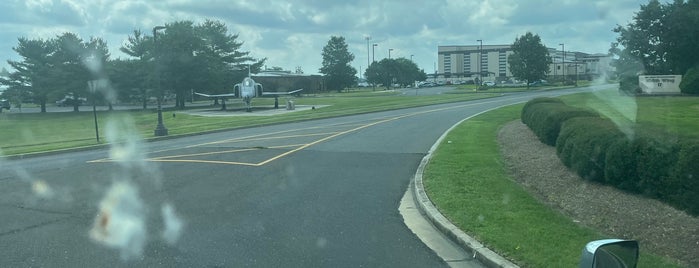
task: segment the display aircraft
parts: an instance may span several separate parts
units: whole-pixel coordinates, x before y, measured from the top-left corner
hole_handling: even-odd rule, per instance
[[[256,83],[251,77],[249,72],[248,76],[243,79],[241,83],[234,85],[234,93],[218,94],[207,94],[195,92],[195,94],[206,97],[213,98],[223,98],[223,109],[225,109],[225,98],[232,97],[242,99],[246,106],[246,111],[251,113],[252,109],[251,102],[254,97],[275,97],[275,109],[278,105],[278,98],[279,96],[295,94],[303,90],[304,89],[299,89],[287,92],[264,92],[263,87],[260,83]]]

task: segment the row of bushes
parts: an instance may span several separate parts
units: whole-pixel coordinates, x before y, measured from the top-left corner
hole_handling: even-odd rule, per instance
[[[668,133],[657,127],[635,126],[632,138],[622,132],[612,121],[588,110],[568,106],[560,100],[547,98],[539,98],[528,102],[522,110],[522,122],[528,125],[543,143],[555,146],[559,157],[564,164],[585,179],[614,186],[620,189],[658,199],[695,215],[699,215],[699,140],[684,138]]]
[[[548,145],[555,146],[557,137],[558,137],[562,123],[571,118],[576,117],[599,117],[599,115],[593,111],[572,107],[567,105],[559,99],[553,98],[536,98],[526,103],[522,111],[521,118],[523,123],[529,126],[541,141],[543,143]]]

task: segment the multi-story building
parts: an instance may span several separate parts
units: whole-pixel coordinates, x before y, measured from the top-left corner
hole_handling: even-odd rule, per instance
[[[497,77],[512,77],[507,62],[507,58],[512,52],[510,45],[483,45],[482,47],[478,45],[472,45],[470,46],[438,46],[438,76],[448,80],[473,80],[478,78],[482,81],[495,81]]]
[[[507,59],[513,52],[510,45],[470,45],[466,46],[438,46],[438,66],[436,75],[437,79],[444,81],[501,81],[513,78]],[[569,51],[564,52],[553,48],[549,48],[549,54],[552,59],[548,75],[552,79],[563,79],[564,74],[569,80],[577,74],[578,79],[590,79],[605,75],[610,69],[611,56],[604,54],[589,54],[581,52]]]

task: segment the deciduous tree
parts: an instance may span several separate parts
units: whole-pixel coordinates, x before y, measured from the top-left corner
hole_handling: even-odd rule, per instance
[[[507,60],[513,75],[518,78],[527,81],[527,86],[531,82],[545,78],[552,60],[548,53],[548,49],[542,44],[539,36],[528,31],[525,35],[516,38],[512,46],[513,54],[510,55]]]

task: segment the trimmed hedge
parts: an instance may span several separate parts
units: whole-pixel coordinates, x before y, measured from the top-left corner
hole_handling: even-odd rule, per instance
[[[695,67],[688,70],[682,78],[682,80],[679,86],[682,93],[689,94],[699,94],[699,67]]]
[[[685,210],[694,215],[699,215],[699,140],[691,139],[693,140],[684,140],[679,142],[679,151],[677,155],[677,162],[671,170],[669,178],[665,183],[671,187],[666,187],[667,191],[665,197],[668,202],[677,208]]]
[[[577,118],[573,118],[563,123],[560,134],[556,142],[557,153],[559,157],[565,165],[585,179],[598,182],[605,182],[605,176],[606,154],[611,145],[625,138],[624,134],[620,131],[614,123],[607,119],[598,117],[581,117]]]
[[[667,203],[679,209],[684,210],[693,215],[699,215],[699,139],[687,139],[668,133],[664,129],[648,125],[634,127],[633,137],[628,137],[609,119],[600,117],[594,112],[568,107],[560,101],[548,100],[537,100],[537,102],[526,105],[522,112],[522,119],[542,141],[555,137],[556,152],[563,164],[587,180],[607,184],[628,192],[641,194]],[[556,124],[561,127],[559,132],[555,131]]]
[[[521,118],[524,124],[528,125],[541,141],[548,145],[555,146],[562,124],[568,119],[578,117],[599,117],[599,115],[593,111],[569,106],[559,100],[547,98],[538,98],[526,103],[523,109]]]
[[[636,168],[637,164],[637,160],[632,151],[631,141],[628,139],[619,139],[610,145],[607,152],[605,162],[605,183],[626,191],[634,193],[638,193],[641,192],[637,185],[636,180],[638,177]]]

